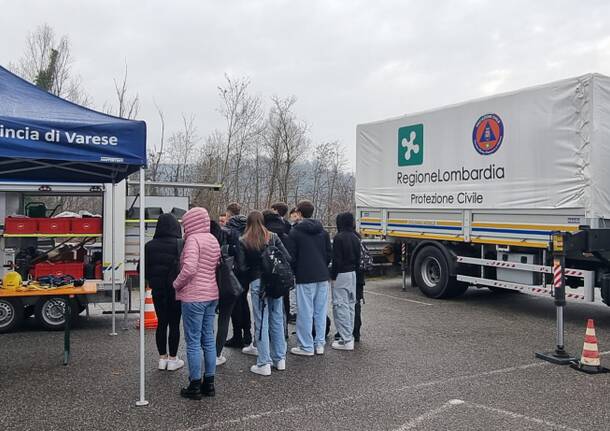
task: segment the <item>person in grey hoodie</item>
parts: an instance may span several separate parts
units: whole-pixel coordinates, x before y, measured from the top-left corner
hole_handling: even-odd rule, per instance
[[[332,348],[340,350],[354,350],[354,339],[353,334],[354,328],[357,278],[356,274],[359,268],[360,256],[360,239],[354,231],[354,217],[349,211],[337,215],[336,222],[338,232],[333,239],[333,254],[331,272],[331,277],[333,281],[332,294],[334,322],[341,339],[332,342]]]

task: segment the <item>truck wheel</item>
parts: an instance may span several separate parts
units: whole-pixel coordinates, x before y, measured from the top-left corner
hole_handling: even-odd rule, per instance
[[[414,266],[413,275],[418,286],[424,295],[433,298],[449,298],[456,297],[464,293],[469,288],[467,284],[459,282],[449,275],[449,266],[446,258],[443,252],[436,247],[432,246],[425,246],[417,255],[414,262]]]
[[[59,297],[52,297],[41,297],[37,302],[35,308],[35,317],[42,327],[48,330],[63,330],[65,323],[65,318],[64,316],[67,298]],[[78,314],[78,306],[73,300],[70,303],[73,320]]]
[[[448,266],[444,254],[437,248],[433,246],[425,246],[417,255],[414,262],[414,269],[413,274],[420,289],[426,296],[434,298],[440,298],[444,297],[449,283],[449,273]]]
[[[21,300],[17,298],[2,298],[0,301],[0,333],[10,332],[21,324],[23,320],[23,312],[24,308]]]

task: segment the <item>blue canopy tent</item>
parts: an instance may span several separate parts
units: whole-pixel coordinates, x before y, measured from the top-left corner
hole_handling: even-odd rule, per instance
[[[43,90],[0,67],[0,181],[13,181],[42,183],[59,182],[98,183],[115,183],[140,170],[140,257],[141,261],[140,282],[140,320],[144,321],[144,250],[144,170],[146,163],[146,124],[142,121],[127,120],[91,110],[60,98]],[[140,325],[140,398],[137,405],[146,405],[144,389],[144,325]],[[112,202],[114,211],[114,189],[113,185]],[[114,292],[114,273],[112,277]]]

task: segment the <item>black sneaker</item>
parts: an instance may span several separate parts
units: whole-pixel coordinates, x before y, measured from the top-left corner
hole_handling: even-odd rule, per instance
[[[201,385],[201,380],[192,380],[187,388],[182,388],[180,393],[182,397],[190,399],[198,400],[202,400]]]
[[[334,338],[335,341],[339,341],[341,338],[339,333],[337,333],[339,332],[335,333]]]
[[[225,342],[225,347],[232,348],[243,348],[245,345],[243,339],[240,337],[235,337],[235,336]]]

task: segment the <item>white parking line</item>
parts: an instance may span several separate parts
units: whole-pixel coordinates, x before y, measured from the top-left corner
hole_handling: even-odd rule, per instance
[[[265,417],[280,416],[285,414],[305,411],[311,409],[328,407],[358,400],[372,396],[383,396],[388,394],[442,385],[461,381],[474,380],[484,377],[541,367],[552,365],[551,363],[542,361],[511,367],[486,371],[481,373],[459,376],[419,383],[391,389],[375,390],[359,395],[346,397],[323,402],[297,405],[285,409],[271,410],[217,422],[210,422],[197,427],[187,429],[182,431],[200,431],[226,425],[230,425],[244,423]],[[609,355],[610,351],[604,351],[599,355]],[[563,429],[572,429],[570,428],[560,428]]]
[[[511,411],[457,399],[453,399],[435,409],[429,411],[410,420],[394,431],[404,431],[414,429],[426,421],[431,419],[450,409],[459,406],[482,410],[496,414],[506,416],[514,419],[518,419],[534,423],[548,427],[555,430],[579,431],[578,429],[537,418],[532,417]]]
[[[397,296],[380,293],[368,290],[367,289],[366,294],[366,296],[370,294],[389,298],[396,300],[414,303],[427,306],[438,305],[439,303],[435,304],[423,302],[422,301],[414,300],[406,298],[402,298]]]
[[[417,427],[424,422],[457,405],[465,403],[461,400],[450,400],[450,401],[435,409],[429,411],[423,414],[412,419],[401,426],[394,431],[404,431],[416,428]]]
[[[468,407],[479,409],[499,414],[510,417],[516,419],[520,419],[542,425],[546,426],[554,430],[558,430],[579,431],[578,429],[573,428],[563,425],[541,419],[527,416],[522,414],[510,411],[474,403],[469,402],[465,402],[464,405]]]

